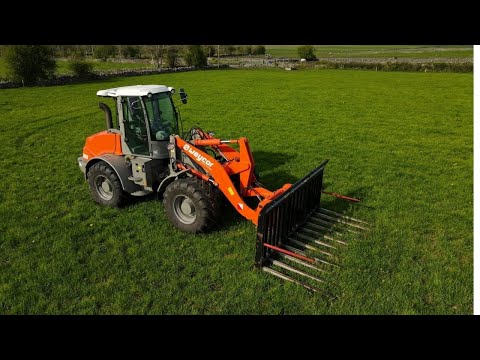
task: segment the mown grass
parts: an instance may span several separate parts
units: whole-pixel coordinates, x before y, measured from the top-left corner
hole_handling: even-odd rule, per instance
[[[378,45],[315,45],[316,55],[319,58],[391,58],[395,57],[400,58],[464,58],[473,57],[473,47],[469,45]],[[291,57],[298,58],[297,49],[298,45],[266,45],[266,52],[275,57]]]
[[[389,73],[342,70],[310,70],[291,72],[276,69],[264,70],[226,70],[157,75],[53,87],[0,90],[0,148],[2,155],[0,195],[0,313],[147,314],[472,314],[473,266],[472,194],[473,186],[473,74],[417,73]],[[343,268],[333,277],[337,299],[332,301],[254,269],[255,227],[232,212],[226,213],[224,226],[211,234],[192,236],[170,226],[160,202],[147,198],[123,209],[101,208],[94,203],[76,163],[86,136],[103,129],[104,120],[95,93],[100,88],[154,82],[187,89],[190,103],[181,107],[185,128],[198,124],[224,138],[248,136],[264,183],[273,189],[301,177],[328,157],[325,179],[327,190],[360,197],[364,201],[355,206],[325,198],[327,208],[342,210],[372,223],[374,230],[365,238],[354,240],[341,254]]]

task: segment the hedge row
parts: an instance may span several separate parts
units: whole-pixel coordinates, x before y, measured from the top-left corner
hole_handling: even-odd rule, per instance
[[[126,77],[144,75],[149,75],[165,73],[183,72],[197,70],[198,68],[192,66],[188,67],[171,68],[161,69],[140,69],[118,70],[103,72],[96,71],[91,75],[91,80],[97,80],[118,77]],[[71,75],[60,75],[45,81],[39,81],[31,86],[53,86],[78,83],[85,81],[85,78]],[[24,87],[22,83],[10,81],[0,82],[0,89]],[[201,68],[201,70],[214,70],[219,68],[216,64],[215,66],[209,66]],[[220,65],[220,68],[229,68],[229,65]]]
[[[426,63],[398,62],[342,62],[320,61],[315,64],[315,67],[331,69],[364,69],[380,71],[400,71],[423,72],[460,72],[464,73],[469,72],[473,72],[473,62],[455,63],[438,62]]]

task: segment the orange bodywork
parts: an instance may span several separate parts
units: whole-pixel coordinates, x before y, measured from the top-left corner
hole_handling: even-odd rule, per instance
[[[122,155],[121,140],[121,135],[116,133],[112,133],[107,131],[103,131],[87,137],[83,150],[84,158],[89,159],[106,154]]]
[[[220,140],[202,132],[204,139],[187,142],[177,135],[175,137],[176,146],[204,170],[205,174],[177,160],[176,167],[180,170],[187,170],[193,175],[218,187],[233,206],[240,214],[257,225],[260,212],[265,205],[290,188],[292,184],[286,184],[281,188],[273,192],[262,187],[254,186],[256,180],[253,171],[255,163],[247,139],[242,137],[234,140]],[[83,151],[83,158],[87,160],[106,154],[122,155],[121,134],[103,131],[87,137]],[[198,147],[211,147],[211,148],[225,159],[225,162],[220,162]],[[257,197],[262,199],[254,210],[246,204],[244,198]],[[239,181],[238,188],[233,184],[231,176],[239,174]],[[225,143],[238,144],[238,151]]]
[[[189,169],[192,174],[206,181],[211,182],[220,189],[233,206],[241,215],[250,220],[256,225],[258,225],[258,220],[261,209],[268,203],[291,187],[291,184],[286,184],[281,188],[273,192],[262,187],[253,186],[255,179],[253,172],[255,163],[246,138],[241,138],[237,140],[232,140],[222,141],[205,134],[206,139],[202,140],[193,140],[194,145],[175,135],[176,146],[185,154],[201,167],[208,174],[206,175],[194,169]],[[221,163],[207,153],[199,149],[197,146],[211,146],[215,151],[223,156],[226,161]],[[244,198],[258,196],[261,200],[256,209],[250,208],[245,202]],[[231,180],[231,176],[239,173],[239,188],[237,189]],[[238,151],[224,143],[236,143],[239,147]],[[177,162],[177,167],[182,170],[188,169],[186,165]]]

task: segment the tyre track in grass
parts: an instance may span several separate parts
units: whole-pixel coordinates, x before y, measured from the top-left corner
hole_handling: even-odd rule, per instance
[[[50,123],[46,125],[40,126],[30,131],[26,132],[22,136],[16,137],[15,141],[15,145],[16,149],[20,149],[28,138],[35,134],[39,131],[47,129],[67,122],[73,120],[81,118],[87,115],[92,115],[98,113],[96,112],[93,112],[85,114],[79,115],[65,119],[55,122]],[[60,116],[62,115],[57,115]]]

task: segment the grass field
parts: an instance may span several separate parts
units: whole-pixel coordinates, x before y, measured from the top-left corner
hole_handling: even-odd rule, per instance
[[[321,70],[288,72],[277,69],[204,71],[128,78],[55,87],[0,90],[0,149],[3,157],[0,172],[0,313],[145,314],[472,314],[473,308],[473,74],[403,73]],[[364,202],[353,206],[326,198],[326,207],[344,211],[373,223],[373,230],[364,238],[355,239],[341,254],[343,268],[330,279],[337,285],[336,300],[331,301],[254,269],[255,227],[231,211],[225,215],[225,225],[213,233],[194,236],[179,232],[167,222],[162,203],[148,198],[120,210],[95,206],[75,159],[81,154],[85,137],[104,128],[104,116],[98,108],[97,89],[141,83],[160,83],[188,90],[190,103],[180,107],[186,128],[197,124],[223,138],[249,137],[264,185],[273,189],[303,176],[325,159],[330,159],[325,175],[326,189],[362,198]]]
[[[94,65],[93,69],[99,71],[117,70],[124,69],[130,69],[149,68],[153,67],[147,62],[130,63],[126,62],[125,63],[117,62],[108,62],[96,61],[92,63]],[[66,74],[71,72],[68,65],[70,61],[64,60],[57,60],[57,67],[56,74],[61,75]],[[0,58],[0,79],[5,78],[8,72],[6,63],[5,63],[4,59]]]
[[[391,58],[395,57],[400,58],[464,58],[468,57],[473,58],[473,47],[469,45],[378,45],[315,45],[316,55],[319,58],[386,58]],[[297,50],[298,45],[266,45],[266,52],[275,57],[298,57]]]

